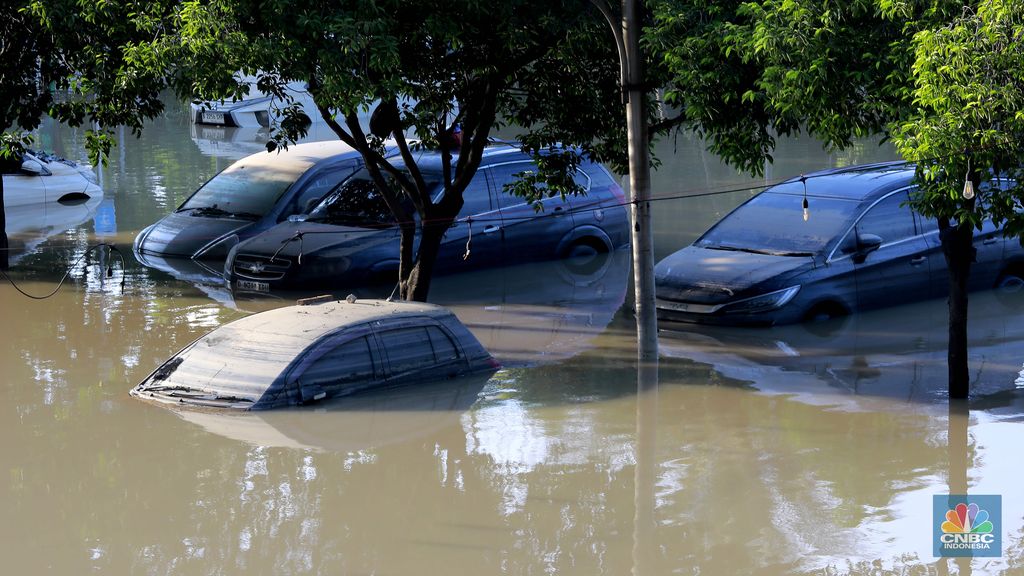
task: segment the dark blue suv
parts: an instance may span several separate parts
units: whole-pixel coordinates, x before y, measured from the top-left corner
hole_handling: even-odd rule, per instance
[[[905,204],[914,188],[914,168],[905,163],[895,162],[829,170],[793,179],[763,191],[733,211],[692,244],[659,262],[655,269],[658,316],[660,320],[733,325],[774,325],[838,316],[850,312],[942,297],[948,292],[948,272],[935,220],[922,217]],[[1016,239],[1008,239],[988,220],[975,235],[976,261],[971,270],[970,289],[1020,290],[1024,284],[1024,251]]]
[[[516,174],[537,169],[532,159],[514,146],[500,143],[487,147],[476,175],[465,191],[462,211],[443,239],[435,269],[440,274],[519,263],[610,252],[630,243],[626,201],[622,190],[602,165],[583,159],[574,177],[585,193],[578,196],[546,198],[540,211],[519,197],[506,193],[502,186],[514,180]],[[281,224],[233,247],[225,263],[225,277],[236,291],[265,292],[272,290],[316,290],[396,282],[399,259],[399,232],[392,215],[364,169],[334,188],[309,214]],[[435,183],[437,197],[443,193],[440,153],[424,152],[417,163],[426,181]]]

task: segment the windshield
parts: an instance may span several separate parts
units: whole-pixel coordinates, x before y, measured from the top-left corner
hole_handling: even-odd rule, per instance
[[[324,198],[310,213],[307,221],[340,225],[372,227],[376,225],[385,227],[393,225],[396,220],[394,215],[377,189],[366,169],[360,171],[342,183]],[[393,191],[408,204],[407,209],[411,211],[412,207],[406,196],[392,178],[386,176],[386,180]],[[429,189],[437,186],[435,177],[427,172],[423,174]]]
[[[810,256],[823,250],[829,242],[846,230],[856,213],[859,202],[847,199],[808,196],[808,218],[804,221],[801,195],[764,192],[737,209],[700,238],[695,245],[706,248],[728,250],[738,250],[785,256]]]
[[[295,182],[309,167],[305,164],[262,166],[244,162],[240,162],[232,165],[214,177],[195,193],[178,211],[190,211],[207,212],[212,216],[251,216],[260,217],[268,213],[291,184]]]

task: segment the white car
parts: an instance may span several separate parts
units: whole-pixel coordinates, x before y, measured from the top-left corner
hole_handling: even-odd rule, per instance
[[[4,209],[10,209],[36,205],[44,205],[54,203],[69,205],[82,204],[96,198],[102,199],[103,192],[91,167],[48,154],[26,151],[23,155],[20,166],[13,168],[5,165],[3,177],[4,193]]]
[[[281,100],[258,90],[255,77],[248,77],[244,79],[249,88],[249,94],[237,101],[205,102],[192,104],[194,124],[233,127],[249,127],[253,128],[268,127],[279,118],[278,108],[286,104]],[[288,83],[285,88],[291,98],[302,105],[304,111],[314,123],[320,117],[306,82],[297,81]]]

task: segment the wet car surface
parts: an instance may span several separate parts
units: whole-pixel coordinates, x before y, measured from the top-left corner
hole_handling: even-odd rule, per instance
[[[904,163],[888,163],[824,171],[793,179],[760,193],[725,217],[691,245],[661,260],[655,268],[658,316],[666,321],[732,325],[771,325],[823,319],[853,312],[943,297],[948,289],[948,273],[935,221],[921,217],[906,206],[913,187],[914,168]],[[1009,240],[988,220],[975,234],[976,262],[972,265],[970,287],[975,290],[998,288],[1018,290],[1024,280],[1024,250],[1014,238]]]
[[[578,196],[547,198],[541,211],[503,190],[520,173],[536,168],[531,159],[516,148],[506,145],[490,146],[475,177],[465,191],[463,210],[443,238],[434,272],[442,274],[585,254],[608,253],[629,243],[629,228],[623,192],[601,165],[584,161],[574,178],[586,193]],[[225,276],[235,288],[256,291],[324,289],[397,281],[400,233],[389,210],[367,174],[361,171],[330,193],[301,221],[283,223],[232,248],[225,264]],[[440,154],[428,153],[418,162],[428,183],[441,181]]]
[[[135,251],[143,261],[150,256],[222,261],[229,249],[240,241],[306,210],[339,182],[357,170],[362,163],[358,153],[340,141],[295,144],[286,150],[255,153],[234,163],[208,181],[171,213],[141,231],[133,242]]]
[[[220,326],[171,357],[131,391],[132,396],[173,406],[255,410],[310,404],[373,389],[494,372],[498,365],[468,330],[448,311],[435,305],[350,298],[346,301],[320,300],[258,313]]]

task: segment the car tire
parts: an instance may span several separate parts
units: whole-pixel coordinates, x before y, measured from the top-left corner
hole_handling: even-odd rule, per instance
[[[609,259],[609,250],[605,243],[596,238],[586,237],[574,241],[565,251],[563,257],[566,269],[573,275],[587,277],[594,275],[605,268]]]
[[[1004,272],[997,280],[995,286],[996,298],[1005,305],[1015,308],[1020,308],[1024,307],[1024,275],[1017,270]]]
[[[802,316],[802,326],[811,334],[821,337],[829,337],[835,334],[845,326],[849,318],[849,311],[841,303],[828,301],[815,304]]]

